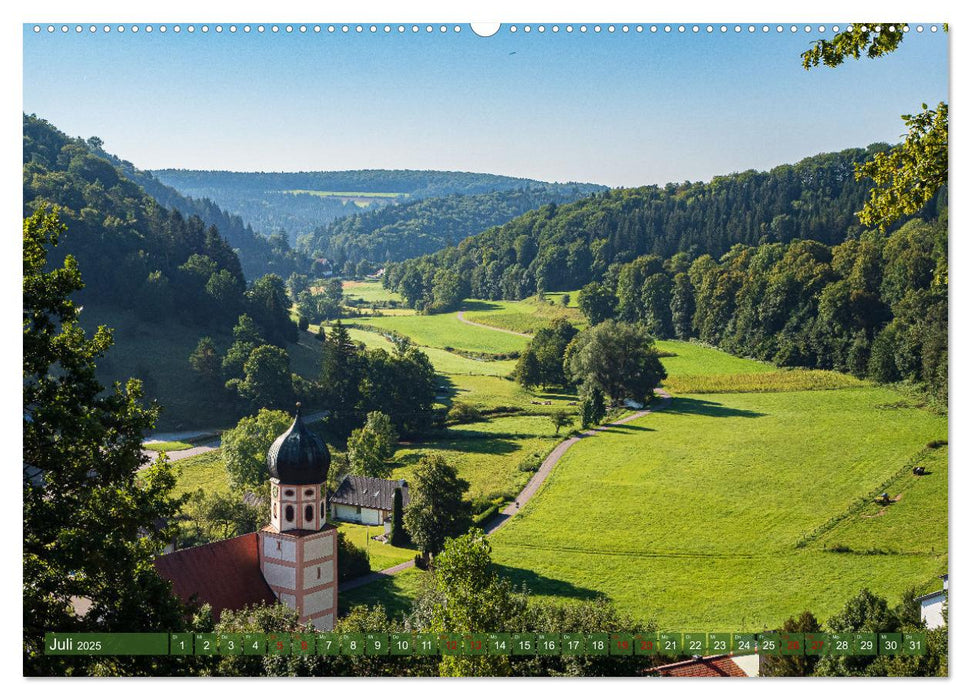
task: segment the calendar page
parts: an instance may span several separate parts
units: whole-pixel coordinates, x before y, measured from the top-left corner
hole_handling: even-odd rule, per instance
[[[264,8],[267,21],[139,22],[71,17],[23,23],[23,672],[24,676],[815,677],[948,676],[948,177],[949,25],[942,22],[651,22],[648,8],[631,9],[629,21],[441,22],[399,8],[384,21],[327,21],[323,6],[302,18]]]

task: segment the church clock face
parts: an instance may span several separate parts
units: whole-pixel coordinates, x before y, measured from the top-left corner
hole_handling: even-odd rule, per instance
[[[279,495],[279,488],[277,485],[273,485],[272,488],[272,497],[276,499]]]

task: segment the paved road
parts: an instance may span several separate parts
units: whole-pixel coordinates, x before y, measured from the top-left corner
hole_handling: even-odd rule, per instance
[[[483,328],[490,330],[509,334],[527,338],[532,338],[532,334],[523,333],[480,323],[466,319],[464,315],[464,311],[457,312],[457,317],[462,323]]]
[[[611,426],[619,426],[643,417],[653,412],[666,408],[670,404],[671,396],[664,390],[659,388],[654,391],[662,398],[655,407],[638,411],[610,423],[587,430],[558,444],[542,463],[540,467],[514,501],[501,511],[500,515],[488,524],[485,530],[487,534],[493,533],[511,517],[520,511],[537,492],[564,454],[575,444],[583,439],[595,436],[599,432],[607,431]]]
[[[662,398],[657,405],[650,409],[641,410],[607,424],[593,428],[561,442],[553,450],[514,501],[484,527],[485,534],[492,534],[513,516],[521,510],[537,492],[564,454],[575,444],[582,439],[589,438],[612,427],[625,424],[643,417],[653,412],[667,408],[671,401],[671,396],[664,390],[659,388],[654,391]],[[414,561],[410,560],[389,568],[350,580],[339,585],[339,592],[350,590],[381,580],[413,567]]]
[[[142,452],[153,461],[158,456],[159,452],[149,449],[153,442],[191,441],[206,437],[210,438],[186,450],[171,451],[166,453],[170,461],[177,461],[220,448],[221,442],[221,435],[222,429],[202,429],[200,430],[149,434],[143,444]],[[325,410],[304,416],[304,421],[310,423],[326,418],[329,412]]]

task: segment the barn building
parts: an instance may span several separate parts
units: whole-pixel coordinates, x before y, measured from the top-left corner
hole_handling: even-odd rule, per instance
[[[325,487],[331,456],[324,442],[304,425],[299,404],[291,427],[275,440],[268,452],[267,461],[271,487],[270,524],[258,532],[166,554],[154,562],[162,577],[172,580],[174,592],[186,600],[193,599],[210,604],[217,619],[223,610],[278,601],[297,611],[301,622],[311,622],[319,631],[333,630],[337,609],[337,529],[326,523],[327,504]]]
[[[400,488],[402,493],[402,508],[406,507],[409,502],[408,483],[404,480],[391,480],[353,475],[346,475],[329,499],[332,519],[369,525],[387,525],[386,529],[390,528],[395,489]]]

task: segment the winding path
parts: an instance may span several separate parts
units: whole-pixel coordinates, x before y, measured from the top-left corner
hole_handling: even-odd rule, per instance
[[[672,398],[668,392],[658,387],[655,391],[661,399],[656,406],[638,411],[612,422],[590,429],[559,443],[545,459],[538,470],[518,495],[513,503],[509,505],[484,527],[485,534],[490,535],[497,531],[500,527],[523,508],[539,490],[556,465],[568,450],[580,440],[596,436],[597,433],[606,431],[615,426],[619,426],[636,420],[656,411],[663,410],[669,406]],[[413,567],[414,561],[410,560],[387,569],[356,578],[339,585],[339,592],[355,589],[399,573]]]
[[[527,338],[533,338],[532,334],[524,333],[502,328],[481,323],[466,319],[464,315],[464,311],[457,311],[457,317],[459,321],[468,325],[484,328],[490,330]]]
[[[145,468],[158,457],[159,452],[150,449],[153,442],[163,442],[184,441],[206,439],[188,449],[166,452],[167,456],[170,462],[178,461],[190,457],[217,449],[221,446],[221,437],[222,429],[204,429],[200,430],[148,434],[142,445],[142,453],[150,458],[150,462],[141,468]],[[310,414],[304,417],[305,422],[312,422],[320,420],[327,416],[329,412],[325,410]]]

